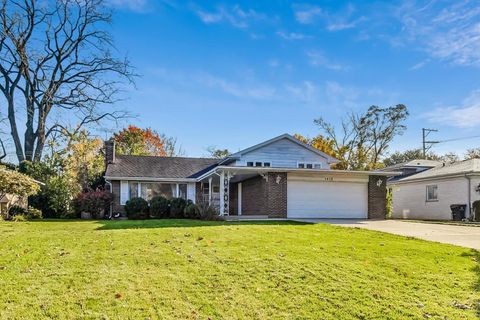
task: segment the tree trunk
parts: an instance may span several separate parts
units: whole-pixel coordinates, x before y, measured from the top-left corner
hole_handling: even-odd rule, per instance
[[[9,96],[7,100],[8,106],[8,117],[11,129],[11,135],[13,139],[16,151],[17,156],[19,163],[23,162],[25,160],[25,156],[22,149],[22,146],[17,127],[15,115],[15,111],[13,97]]]

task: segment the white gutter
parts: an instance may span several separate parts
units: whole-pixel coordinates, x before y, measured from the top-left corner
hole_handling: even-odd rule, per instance
[[[195,182],[198,180],[195,178],[164,178],[144,177],[120,177],[104,176],[105,179],[112,180],[136,181],[142,181],[163,182]]]
[[[202,180],[212,174],[216,173],[217,170],[228,170],[238,172],[246,171],[247,172],[260,172],[264,173],[271,172],[284,172],[313,173],[320,173],[334,175],[350,175],[354,174],[358,175],[375,176],[394,176],[402,173],[396,172],[390,172],[368,171],[341,170],[327,169],[314,169],[292,168],[261,167],[254,167],[232,166],[217,166],[204,174],[197,178],[197,182],[198,181]]]
[[[469,175],[465,174],[465,178],[468,180],[468,211],[469,215],[468,217],[464,217],[470,219],[472,215],[471,200],[471,179]]]

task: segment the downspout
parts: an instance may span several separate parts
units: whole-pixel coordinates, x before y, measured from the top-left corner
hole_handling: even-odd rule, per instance
[[[105,179],[105,183],[109,185],[110,194],[111,193],[113,193],[113,187],[110,181],[106,180]],[[112,202],[110,205],[109,211],[109,215],[112,216]]]
[[[468,214],[468,219],[470,219],[472,215],[471,202],[471,177],[466,174],[465,173],[465,177],[468,181],[468,210],[469,216]]]

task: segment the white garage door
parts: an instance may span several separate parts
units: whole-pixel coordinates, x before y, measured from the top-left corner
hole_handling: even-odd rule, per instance
[[[287,186],[287,214],[289,218],[367,218],[368,204],[368,185],[364,182],[335,182],[313,181],[291,180],[289,178]]]

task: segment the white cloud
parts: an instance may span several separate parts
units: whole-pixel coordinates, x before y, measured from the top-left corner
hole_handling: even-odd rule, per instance
[[[146,0],[107,0],[107,5],[111,7],[120,8],[129,10],[137,12],[142,12],[146,10],[147,9],[148,1]]]
[[[309,38],[311,38],[312,37],[301,33],[289,32],[278,31],[276,34],[280,37],[287,40],[301,40]]]
[[[228,23],[234,27],[243,29],[248,28],[251,22],[257,20],[265,19],[265,16],[251,9],[246,10],[237,5],[231,7],[219,6],[215,11],[211,12],[206,11],[201,9],[196,9],[194,10],[197,16],[206,24],[224,23]]]
[[[314,101],[316,97],[317,92],[317,88],[316,87],[312,82],[308,81],[303,81],[301,84],[297,85],[286,85],[285,88],[289,96],[293,97],[296,99],[298,99],[303,102],[309,103]]]
[[[267,100],[271,99],[275,97],[276,89],[271,86],[257,83],[247,84],[242,84],[234,82],[209,74],[205,73],[201,73],[193,77],[197,82],[202,84],[208,87],[213,88],[219,89],[225,93],[239,98],[247,98],[252,99]]]
[[[462,65],[475,65],[480,66],[480,6],[478,6],[478,1],[455,1],[445,7],[445,2],[439,2],[431,1],[427,3],[411,1],[406,3],[395,11],[395,15],[400,22],[402,27],[401,33],[398,37],[391,39],[392,45],[408,45],[417,44],[433,57],[453,64]]]
[[[439,107],[430,112],[424,114],[420,117],[428,120],[429,122],[460,128],[472,128],[480,125],[480,90],[475,90],[465,99],[460,106]]]
[[[314,22],[317,17],[322,16],[324,15],[323,11],[320,7],[316,6],[301,6],[295,5],[296,9],[294,10],[294,14],[296,19],[299,23],[306,24],[310,24]]]
[[[306,54],[309,60],[309,62],[312,66],[319,67],[327,68],[327,69],[339,71],[344,71],[348,70],[348,66],[335,62],[329,60],[323,53],[316,51],[307,51]]]
[[[424,60],[414,65],[409,69],[411,70],[417,70],[422,68],[427,64],[429,63],[429,59],[425,59],[427,60]]]
[[[361,22],[366,20],[365,16],[354,17],[355,11],[355,7],[351,4],[347,5],[343,10],[332,14],[317,6],[305,5],[300,5],[296,4],[293,7],[295,17],[298,22],[302,24],[312,24],[320,20],[324,23],[327,30],[333,32],[354,28]]]

